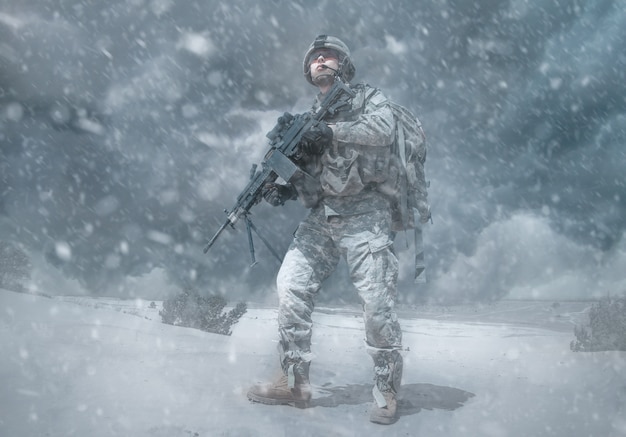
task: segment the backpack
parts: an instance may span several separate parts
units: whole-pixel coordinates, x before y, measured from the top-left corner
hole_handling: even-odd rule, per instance
[[[430,207],[427,200],[429,183],[426,181],[424,167],[427,149],[426,144],[426,137],[419,121],[408,109],[392,102],[387,102],[392,110],[396,124],[394,140],[391,146],[387,180],[378,185],[378,189],[391,199],[392,231],[404,231],[413,229],[414,233],[415,265],[414,283],[426,283],[426,269],[422,229],[422,224],[431,220]]]
[[[392,102],[387,102],[392,110],[396,124],[395,135],[390,151],[389,172],[386,181],[380,184],[378,189],[391,199],[392,219],[392,230],[400,231],[422,227],[418,224],[427,222],[430,218],[430,208],[427,200],[429,183],[425,179],[424,165],[427,151],[426,144],[426,138],[420,122],[407,108]]]

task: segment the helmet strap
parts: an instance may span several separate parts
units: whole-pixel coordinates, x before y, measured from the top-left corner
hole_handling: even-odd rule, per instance
[[[344,77],[345,68],[347,64],[346,59],[348,58],[344,57],[343,58],[339,63],[338,68],[335,74],[345,80]]]

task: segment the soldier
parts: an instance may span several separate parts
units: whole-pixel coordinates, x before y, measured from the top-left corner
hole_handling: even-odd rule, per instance
[[[304,175],[289,184],[271,184],[265,187],[264,199],[274,206],[281,205],[287,200],[300,198],[311,211],[298,228],[277,276],[279,341],[281,375],[276,381],[253,386],[248,393],[249,399],[263,404],[306,406],[312,395],[309,373],[311,358],[312,313],[316,296],[323,282],[335,269],[341,257],[345,257],[351,279],[357,290],[363,306],[367,349],[374,362],[374,402],[369,418],[374,423],[391,424],[397,420],[397,395],[402,375],[401,330],[394,308],[398,270],[398,263],[392,247],[390,200],[377,189],[377,184],[385,180],[394,133],[394,117],[385,97],[380,91],[365,84],[350,86],[356,96],[345,98],[341,109],[304,135],[301,147],[305,154],[301,167]],[[320,90],[313,107],[314,111],[337,76],[349,83],[355,72],[348,47],[337,37],[321,35],[315,39],[304,56],[303,68],[306,80]]]

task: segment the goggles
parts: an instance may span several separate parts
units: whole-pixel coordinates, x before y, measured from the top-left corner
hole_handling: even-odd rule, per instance
[[[339,60],[339,53],[335,50],[324,48],[320,48],[322,49],[317,49],[312,52],[308,59],[308,64],[310,65],[317,60],[320,56],[325,59],[335,59]]]

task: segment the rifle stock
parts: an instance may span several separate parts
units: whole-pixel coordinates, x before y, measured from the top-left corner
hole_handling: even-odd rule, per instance
[[[345,94],[354,97],[354,92],[337,76],[331,88],[324,97],[316,111],[306,113],[293,116],[287,113],[279,119],[278,123],[267,135],[270,141],[270,147],[263,160],[260,171],[256,171],[256,166],[253,166],[250,180],[247,185],[238,196],[232,209],[226,210],[227,220],[218,230],[209,241],[203,250],[205,254],[209,251],[223,231],[229,226],[234,227],[235,223],[243,216],[247,216],[251,208],[262,200],[262,190],[265,185],[274,182],[280,177],[288,183],[298,169],[297,161],[302,157],[299,147],[303,134],[309,130],[329,114],[333,114],[338,108],[340,98]]]

